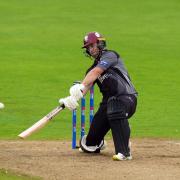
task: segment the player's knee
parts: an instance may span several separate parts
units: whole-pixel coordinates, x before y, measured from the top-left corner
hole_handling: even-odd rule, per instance
[[[127,118],[128,117],[128,113],[126,105],[118,98],[113,96],[114,97],[110,97],[108,100],[107,107],[107,113],[108,119],[109,121],[118,120],[122,120]]]

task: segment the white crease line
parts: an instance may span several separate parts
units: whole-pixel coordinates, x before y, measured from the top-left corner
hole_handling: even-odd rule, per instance
[[[180,145],[180,142],[168,141],[168,143],[179,145]]]

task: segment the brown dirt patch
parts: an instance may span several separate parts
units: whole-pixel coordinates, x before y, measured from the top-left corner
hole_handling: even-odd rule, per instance
[[[0,140],[0,168],[9,169],[16,172],[34,176],[38,176],[48,180],[61,180],[65,179],[76,180],[89,180],[100,179],[107,180],[111,179],[116,180],[142,180],[180,180],[180,140],[148,139],[132,139],[132,148],[133,160],[131,161],[116,162],[111,159],[114,152],[112,141],[108,141],[108,148],[100,154],[93,155],[81,153],[76,150],[71,150],[71,142],[59,141],[8,141]]]

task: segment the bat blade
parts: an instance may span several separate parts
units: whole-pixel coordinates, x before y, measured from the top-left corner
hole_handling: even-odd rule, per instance
[[[48,114],[34,124],[30,127],[18,135],[18,137],[22,138],[23,139],[27,138],[29,136],[43,127],[55,116],[66,107],[64,105],[60,105],[62,106],[59,106],[54,109]]]

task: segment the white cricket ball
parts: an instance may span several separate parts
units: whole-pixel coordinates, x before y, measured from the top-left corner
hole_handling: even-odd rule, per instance
[[[5,107],[3,103],[0,102],[0,109],[3,109]]]

